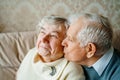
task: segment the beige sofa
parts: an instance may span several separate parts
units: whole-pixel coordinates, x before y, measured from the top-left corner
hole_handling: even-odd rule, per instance
[[[21,32],[5,33],[0,33],[0,80],[15,80],[15,75],[18,68],[21,62],[28,51],[29,50],[35,46],[36,41],[37,37],[37,33],[34,31],[31,31],[27,32]]]
[[[28,50],[29,50],[34,47],[37,39],[37,33],[34,31],[31,31],[27,32],[21,32],[5,33],[0,33],[0,80],[15,80],[15,77],[17,69],[18,69],[21,62],[26,54],[27,54]],[[115,35],[114,33],[113,46],[116,48],[120,50],[120,29],[114,29]]]

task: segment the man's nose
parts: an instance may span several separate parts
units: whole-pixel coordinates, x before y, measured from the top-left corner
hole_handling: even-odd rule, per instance
[[[66,42],[66,39],[65,39],[62,41],[62,45],[66,47],[67,46]]]

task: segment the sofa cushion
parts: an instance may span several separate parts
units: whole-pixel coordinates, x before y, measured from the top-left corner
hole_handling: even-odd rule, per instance
[[[0,33],[0,79],[2,80],[15,80],[14,77],[15,79],[15,74],[20,64],[24,57],[30,49],[34,47],[36,43],[37,37],[37,32],[33,31],[28,31],[30,32],[22,32],[6,33]],[[2,76],[2,79],[1,78]]]
[[[18,69],[20,64],[24,57],[30,49],[34,47],[36,43],[37,37],[37,32],[35,31],[30,31],[28,32],[22,32],[6,33],[0,33],[0,80],[15,80],[15,76],[16,72]],[[114,30],[113,45],[116,49],[120,50],[120,29],[116,29],[116,27]]]

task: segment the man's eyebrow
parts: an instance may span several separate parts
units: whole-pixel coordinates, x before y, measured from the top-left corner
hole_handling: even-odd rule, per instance
[[[74,40],[74,38],[69,34],[66,36],[72,40]]]

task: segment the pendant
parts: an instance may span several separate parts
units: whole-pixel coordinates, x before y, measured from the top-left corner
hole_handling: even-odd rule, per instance
[[[53,76],[54,76],[56,72],[56,68],[53,66],[51,66],[52,73],[51,71],[50,75]]]

